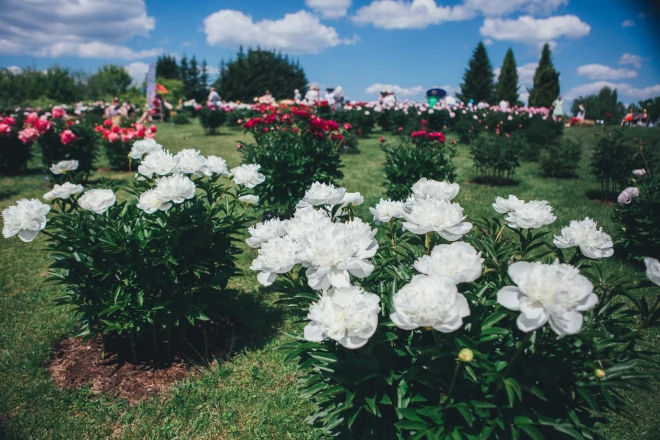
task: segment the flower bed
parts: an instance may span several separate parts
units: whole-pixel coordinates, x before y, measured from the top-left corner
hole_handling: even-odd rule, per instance
[[[133,142],[145,139],[154,138],[157,130],[156,126],[152,125],[148,128],[143,124],[134,124],[130,127],[121,127],[113,124],[112,120],[106,120],[103,124],[96,126],[94,130],[103,136],[102,143],[111,168],[114,170],[131,171],[131,159],[139,159],[136,157],[130,157],[130,153],[133,147]]]

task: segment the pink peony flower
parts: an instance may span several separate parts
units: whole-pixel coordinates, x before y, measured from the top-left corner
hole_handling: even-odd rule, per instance
[[[48,120],[42,119],[36,119],[33,124],[34,128],[38,130],[41,135],[51,129],[51,124]]]
[[[621,192],[617,199],[618,203],[623,204],[629,204],[635,197],[639,196],[639,189],[635,187],[629,187],[627,188]]]
[[[77,136],[70,130],[63,130],[60,136],[61,141],[63,145],[67,145],[76,141],[77,140]]]
[[[3,122],[0,122],[0,135],[10,135],[12,130],[10,125],[7,124]]]
[[[113,132],[109,132],[106,137],[107,140],[112,143],[116,142],[119,138],[119,136],[118,134]]]
[[[16,122],[15,118],[9,117],[5,117],[1,119],[1,122],[5,124],[10,126],[14,126]]]
[[[379,141],[382,143],[385,142],[386,138],[385,140],[385,137],[380,137]]]
[[[633,170],[632,173],[635,177],[640,177],[646,175],[646,170],[644,169],[636,169],[638,170]]]
[[[39,132],[35,128],[29,127],[23,130],[19,131],[18,136],[19,139],[24,143],[30,143],[36,140],[39,136]]]
[[[65,118],[67,114],[66,112],[67,111],[62,108],[58,106],[52,108],[52,117],[55,118]]]
[[[35,121],[39,120],[39,116],[38,115],[36,112],[31,112],[33,113],[29,113],[26,118],[26,123],[33,125]]]

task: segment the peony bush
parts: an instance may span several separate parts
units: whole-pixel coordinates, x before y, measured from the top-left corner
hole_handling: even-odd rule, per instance
[[[495,216],[470,222],[457,200],[460,189],[457,184],[422,179],[411,188],[412,195],[404,201],[382,200],[370,210],[374,218],[370,224],[355,216],[344,189],[316,183],[309,189],[291,218],[270,220],[250,228],[247,243],[259,253],[250,267],[258,273],[258,281],[279,294],[280,301],[307,322],[301,335],[285,346],[288,361],[297,361],[303,374],[300,382],[303,398],[312,398],[317,410],[307,419],[323,435],[344,438],[413,439],[601,438],[599,430],[613,412],[633,417],[619,391],[632,386],[643,386],[649,375],[640,369],[642,361],[651,358],[637,343],[646,329],[660,324],[657,289],[635,292],[637,288],[660,284],[660,262],[646,258],[648,282],[637,283],[604,274],[599,261],[613,255],[613,240],[592,220],[558,221],[548,202],[497,197],[493,205]],[[559,221],[566,225],[551,241],[545,227]]]
[[[217,133],[220,127],[224,124],[227,119],[227,110],[222,107],[211,106],[204,106],[198,113],[201,126],[203,127],[207,135],[213,135]]]
[[[29,243],[40,233],[46,235],[46,250],[51,253],[50,280],[64,287],[57,303],[71,307],[80,325],[77,335],[89,338],[101,337],[104,343],[119,351],[124,350],[134,358],[169,353],[183,347],[185,338],[205,321],[218,320],[222,301],[226,296],[228,279],[237,273],[236,260],[241,251],[235,244],[239,235],[252,220],[251,209],[259,200],[248,190],[265,179],[258,171],[259,165],[245,165],[229,170],[224,159],[214,156],[204,157],[196,150],[183,150],[175,155],[149,144],[149,139],[134,143],[134,153],[146,154],[132,183],[121,189],[111,181],[104,181],[97,186],[83,186],[80,182],[80,163],[74,160],[59,162],[51,167],[56,185],[43,197],[47,204],[37,199],[23,200],[3,211],[3,237],[16,237]]]
[[[0,115],[0,175],[12,175],[19,174],[27,169],[28,162],[31,156],[31,149],[32,145],[38,136],[38,132],[32,128],[27,127],[27,134],[26,129],[20,130],[24,125],[24,120],[23,115],[17,115],[16,117]]]
[[[112,170],[131,171],[131,159],[139,159],[130,155],[136,141],[151,139],[155,136],[157,128],[154,124],[147,128],[144,124],[135,124],[131,127],[121,127],[113,124],[112,120],[106,120],[103,124],[96,126],[94,130],[103,137],[102,143],[111,168]]]

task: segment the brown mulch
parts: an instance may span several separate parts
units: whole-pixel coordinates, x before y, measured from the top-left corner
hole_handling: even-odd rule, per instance
[[[130,363],[120,359],[116,353],[106,353],[105,360],[101,360],[102,342],[98,339],[84,342],[80,339],[64,339],[55,345],[53,354],[46,366],[57,386],[61,388],[81,388],[89,386],[92,392],[97,394],[109,393],[133,402],[152,397],[188,375],[190,371],[189,365],[180,357],[175,357],[171,362],[165,363],[146,362]]]

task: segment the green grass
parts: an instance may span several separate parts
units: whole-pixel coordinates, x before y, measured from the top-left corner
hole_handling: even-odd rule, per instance
[[[44,243],[42,235],[32,243],[23,243],[16,239],[0,240],[0,410],[0,439],[83,439],[106,438],[147,439],[306,439],[313,435],[304,421],[311,408],[310,401],[298,398],[295,366],[282,363],[284,354],[275,348],[288,339],[284,332],[300,330],[290,318],[267,320],[280,313],[272,304],[273,298],[259,290],[255,276],[247,267],[256,253],[250,249],[239,259],[246,276],[233,280],[232,287],[241,291],[244,299],[259,301],[258,311],[243,310],[245,332],[237,336],[241,349],[229,359],[213,363],[210,367],[200,367],[193,376],[173,387],[158,398],[130,406],[125,401],[106,396],[97,397],[88,390],[58,390],[51,381],[43,366],[53,342],[76,329],[65,310],[52,305],[58,290],[44,282],[48,257],[41,249]],[[612,207],[587,199],[584,192],[600,188],[588,170],[588,141],[594,138],[594,130],[571,130],[567,136],[583,136],[585,149],[577,180],[541,179],[537,164],[524,164],[515,175],[521,184],[510,187],[489,187],[471,183],[472,167],[467,146],[459,146],[456,161],[461,191],[458,200],[471,218],[492,214],[491,204],[496,196],[514,194],[523,199],[546,199],[553,205],[559,220],[550,228],[555,233],[572,219],[595,218],[608,232],[613,233]],[[360,143],[361,154],[344,156],[344,186],[365,196],[365,203],[358,212],[368,219],[368,206],[373,205],[383,196],[383,155],[376,135]],[[224,157],[231,166],[239,165],[241,158],[235,142],[245,140],[242,132],[225,130],[219,136],[205,136],[194,120],[192,124],[174,127],[164,123],[159,126],[158,141],[173,151],[192,148]],[[631,391],[626,395],[641,421],[634,424],[618,418],[606,431],[612,439],[659,438],[656,416],[660,413],[660,386],[655,382],[649,392]],[[26,176],[0,179],[0,210],[22,197],[41,197],[49,188],[39,171],[39,160],[33,160],[34,173]],[[643,274],[618,260],[611,259],[605,263],[608,270],[639,279]],[[108,173],[103,176],[130,179],[128,173]],[[655,130],[634,131],[637,136],[655,134]],[[651,333],[648,340],[657,342],[658,333]]]

